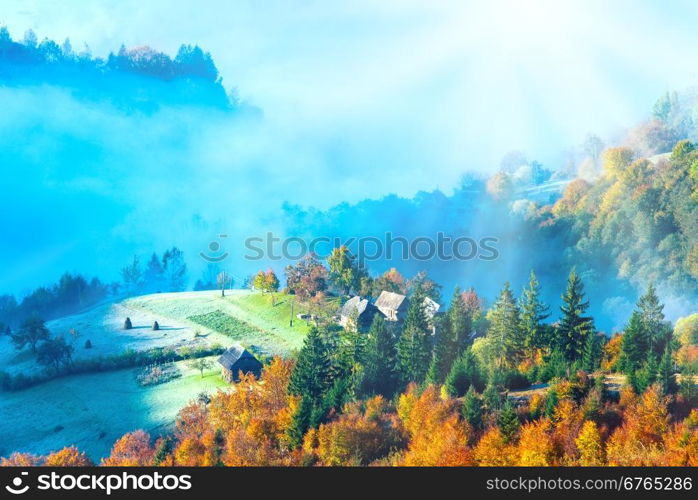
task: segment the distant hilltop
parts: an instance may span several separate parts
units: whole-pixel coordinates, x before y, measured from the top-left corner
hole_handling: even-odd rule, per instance
[[[93,57],[87,45],[80,51],[75,51],[67,38],[61,45],[45,37],[40,43],[32,29],[26,32],[22,41],[13,40],[6,27],[0,27],[0,85],[53,85],[67,88],[82,97],[113,101],[116,105],[147,110],[162,104],[212,106],[224,109],[237,108],[237,100],[226,92],[221,78],[210,54],[195,45],[182,45],[174,58],[146,46],[128,49],[122,45],[117,53],[110,53],[106,59]]]

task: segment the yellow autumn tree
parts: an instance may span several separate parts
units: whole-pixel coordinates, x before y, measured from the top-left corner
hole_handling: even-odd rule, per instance
[[[588,420],[584,422],[580,432],[575,441],[579,452],[579,465],[584,466],[600,466],[604,464],[604,457],[601,436],[595,422]]]
[[[576,461],[577,457],[577,449],[575,440],[582,426],[583,420],[583,416],[582,412],[575,403],[571,396],[568,395],[560,400],[554,412],[553,419],[554,423],[553,438],[554,445],[560,458],[561,465],[570,465]]]
[[[627,169],[633,160],[634,156],[632,149],[625,147],[613,147],[605,150],[602,154],[602,163],[604,174],[610,177],[618,177]]]
[[[536,421],[525,424],[522,428],[518,448],[518,454],[519,458],[518,465],[523,466],[548,466],[555,465],[555,452],[549,432],[551,425],[548,419],[543,418]]]
[[[474,450],[474,455],[475,463],[480,466],[512,466],[517,464],[517,452],[516,447],[507,443],[498,427],[491,427],[482,437],[477,444]]]

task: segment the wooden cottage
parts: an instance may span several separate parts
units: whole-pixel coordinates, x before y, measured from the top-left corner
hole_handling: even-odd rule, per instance
[[[367,330],[370,326],[374,316],[378,311],[376,307],[370,303],[368,299],[363,299],[359,296],[354,296],[343,305],[339,313],[339,324],[345,328],[351,327],[352,328],[356,327],[360,331]],[[353,325],[354,321],[358,324]]]
[[[219,358],[218,362],[221,366],[222,375],[225,380],[231,383],[239,380],[239,373],[242,372],[243,374],[252,373],[259,378],[262,368],[262,363],[247,350],[240,346],[234,346],[225,351]]]
[[[387,321],[400,322],[404,320],[409,304],[409,299],[404,295],[386,291],[382,291],[375,303],[375,307],[384,315]],[[432,329],[432,334],[434,327],[433,318],[439,313],[440,305],[429,297],[425,297],[423,304],[423,309]]]
[[[383,314],[386,320],[396,322],[403,320],[407,310],[408,305],[408,301],[405,295],[387,291],[382,291],[375,303],[375,305],[379,311]]]

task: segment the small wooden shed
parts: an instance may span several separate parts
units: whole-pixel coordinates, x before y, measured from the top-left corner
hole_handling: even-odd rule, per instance
[[[225,380],[231,383],[239,380],[239,373],[242,372],[243,374],[252,373],[259,378],[262,368],[262,363],[253,355],[241,346],[234,346],[225,351],[219,358],[218,361],[222,368],[222,375]]]

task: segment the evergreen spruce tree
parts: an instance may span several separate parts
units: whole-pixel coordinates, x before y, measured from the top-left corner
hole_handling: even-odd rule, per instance
[[[150,260],[148,262],[144,275],[145,286],[148,291],[157,291],[162,290],[165,284],[164,281],[164,268],[159,258],[156,253],[153,253]]]
[[[550,315],[548,306],[543,303],[540,298],[540,285],[533,269],[530,274],[528,287],[524,290],[521,301],[521,326],[523,333],[524,343],[524,347],[530,354],[534,349],[548,347],[549,341],[546,337],[547,329],[543,323]]]
[[[352,381],[350,376],[335,378],[332,385],[323,396],[319,403],[315,404],[310,419],[310,426],[315,428],[326,421],[327,417],[334,408],[334,412],[339,413],[343,407],[352,397],[351,389],[352,385]]]
[[[594,335],[595,329],[592,318],[584,315],[590,305],[584,298],[583,285],[574,267],[569,276],[566,290],[562,297],[563,303],[561,307],[562,316],[557,331],[559,345],[567,360],[572,362],[581,358],[586,340],[588,335]]]
[[[171,465],[165,463],[168,457],[172,452],[174,448],[174,438],[165,436],[161,439],[155,451],[155,454],[153,458],[153,465],[158,466],[167,465]]]
[[[559,401],[559,398],[556,389],[550,389],[547,393],[545,403],[545,416],[549,418],[553,417]]]
[[[633,311],[628,323],[625,327],[621,343],[621,354],[623,362],[623,369],[626,374],[637,371],[647,358],[648,346],[647,332],[644,326],[641,313],[637,311]]]
[[[421,383],[425,378],[431,359],[431,338],[429,325],[424,308],[424,299],[425,295],[421,288],[417,286],[410,300],[400,338],[397,344],[397,366],[401,381],[405,385],[411,382]]]
[[[395,339],[381,314],[375,314],[368,334],[364,367],[364,373],[363,392],[367,394],[380,394],[387,398],[392,397],[397,388],[397,383],[395,370],[397,357]]]
[[[665,321],[665,316],[663,312],[664,306],[659,300],[654,285],[650,284],[645,293],[638,301],[637,305],[641,318],[647,344],[647,349],[654,352],[657,359],[660,359],[669,344],[673,329],[670,323]]]
[[[310,427],[311,418],[313,410],[313,402],[310,397],[303,396],[297,409],[292,418],[292,420],[286,434],[287,439],[290,448],[295,448],[301,445],[305,434]]]
[[[636,374],[636,387],[635,387],[637,394],[642,394],[656,381],[659,369],[659,365],[653,352],[648,352],[647,358],[643,366]]]
[[[446,378],[444,383],[447,393],[453,397],[459,397],[464,395],[471,386],[478,390],[482,389],[483,379],[477,359],[470,349],[467,349],[454,363]]]
[[[318,402],[323,397],[331,382],[330,377],[331,368],[329,355],[325,339],[317,327],[312,327],[305,339],[289,382],[289,394],[310,398],[311,403]]]
[[[334,362],[339,373],[339,377],[336,376],[332,377],[334,381],[338,378],[346,379],[347,383],[347,394],[354,398],[357,389],[363,378],[363,367],[367,353],[367,336],[355,329],[342,330],[340,337],[340,343],[337,349]]]
[[[433,354],[427,375],[427,381],[432,384],[439,385],[443,383],[450,369],[454,362],[453,356],[455,349],[455,344],[452,340],[452,334],[450,326],[450,321],[448,317],[442,317],[435,320],[435,333],[433,341]]]
[[[473,327],[473,319],[465,304],[460,288],[456,287],[448,311],[448,317],[450,329],[452,335],[451,339],[454,344],[452,351],[451,363],[470,345],[471,341],[470,337]]]
[[[661,388],[664,394],[669,394],[675,392],[677,388],[674,378],[673,361],[671,349],[667,346],[659,364],[657,378],[661,386]]]
[[[483,414],[482,407],[482,402],[479,397],[473,386],[470,386],[465,396],[464,400],[462,414],[463,412],[463,418],[471,425],[473,429],[478,430],[482,428],[482,418]]]
[[[502,405],[502,397],[499,390],[495,384],[490,381],[487,385],[483,393],[483,401],[485,408],[486,406],[487,411],[491,413],[500,409]]]
[[[518,432],[520,423],[514,407],[508,399],[502,408],[499,417],[498,422],[500,430],[506,442],[509,443],[513,442]]]
[[[592,373],[599,367],[600,357],[600,347],[598,338],[595,334],[587,335],[582,355],[582,369],[588,373]]]
[[[695,398],[698,392],[696,389],[694,382],[694,378],[696,374],[696,371],[693,365],[686,363],[681,368],[681,378],[678,389],[679,393],[684,400],[689,403]]]
[[[662,326],[665,317],[663,313],[664,305],[660,303],[654,285],[650,283],[645,294],[639,299],[637,304],[641,317],[642,323],[646,332],[648,343],[648,349],[653,350],[655,338]]]
[[[626,372],[626,384],[630,386],[637,395],[640,391],[639,392],[640,383],[638,373],[639,375],[640,370],[634,370]]]
[[[509,282],[506,282],[493,308],[488,314],[488,319],[491,323],[487,333],[488,337],[492,338],[498,357],[498,363],[500,367],[505,365],[509,366],[516,363],[523,349],[523,339],[521,333],[520,311],[510,287]]]

